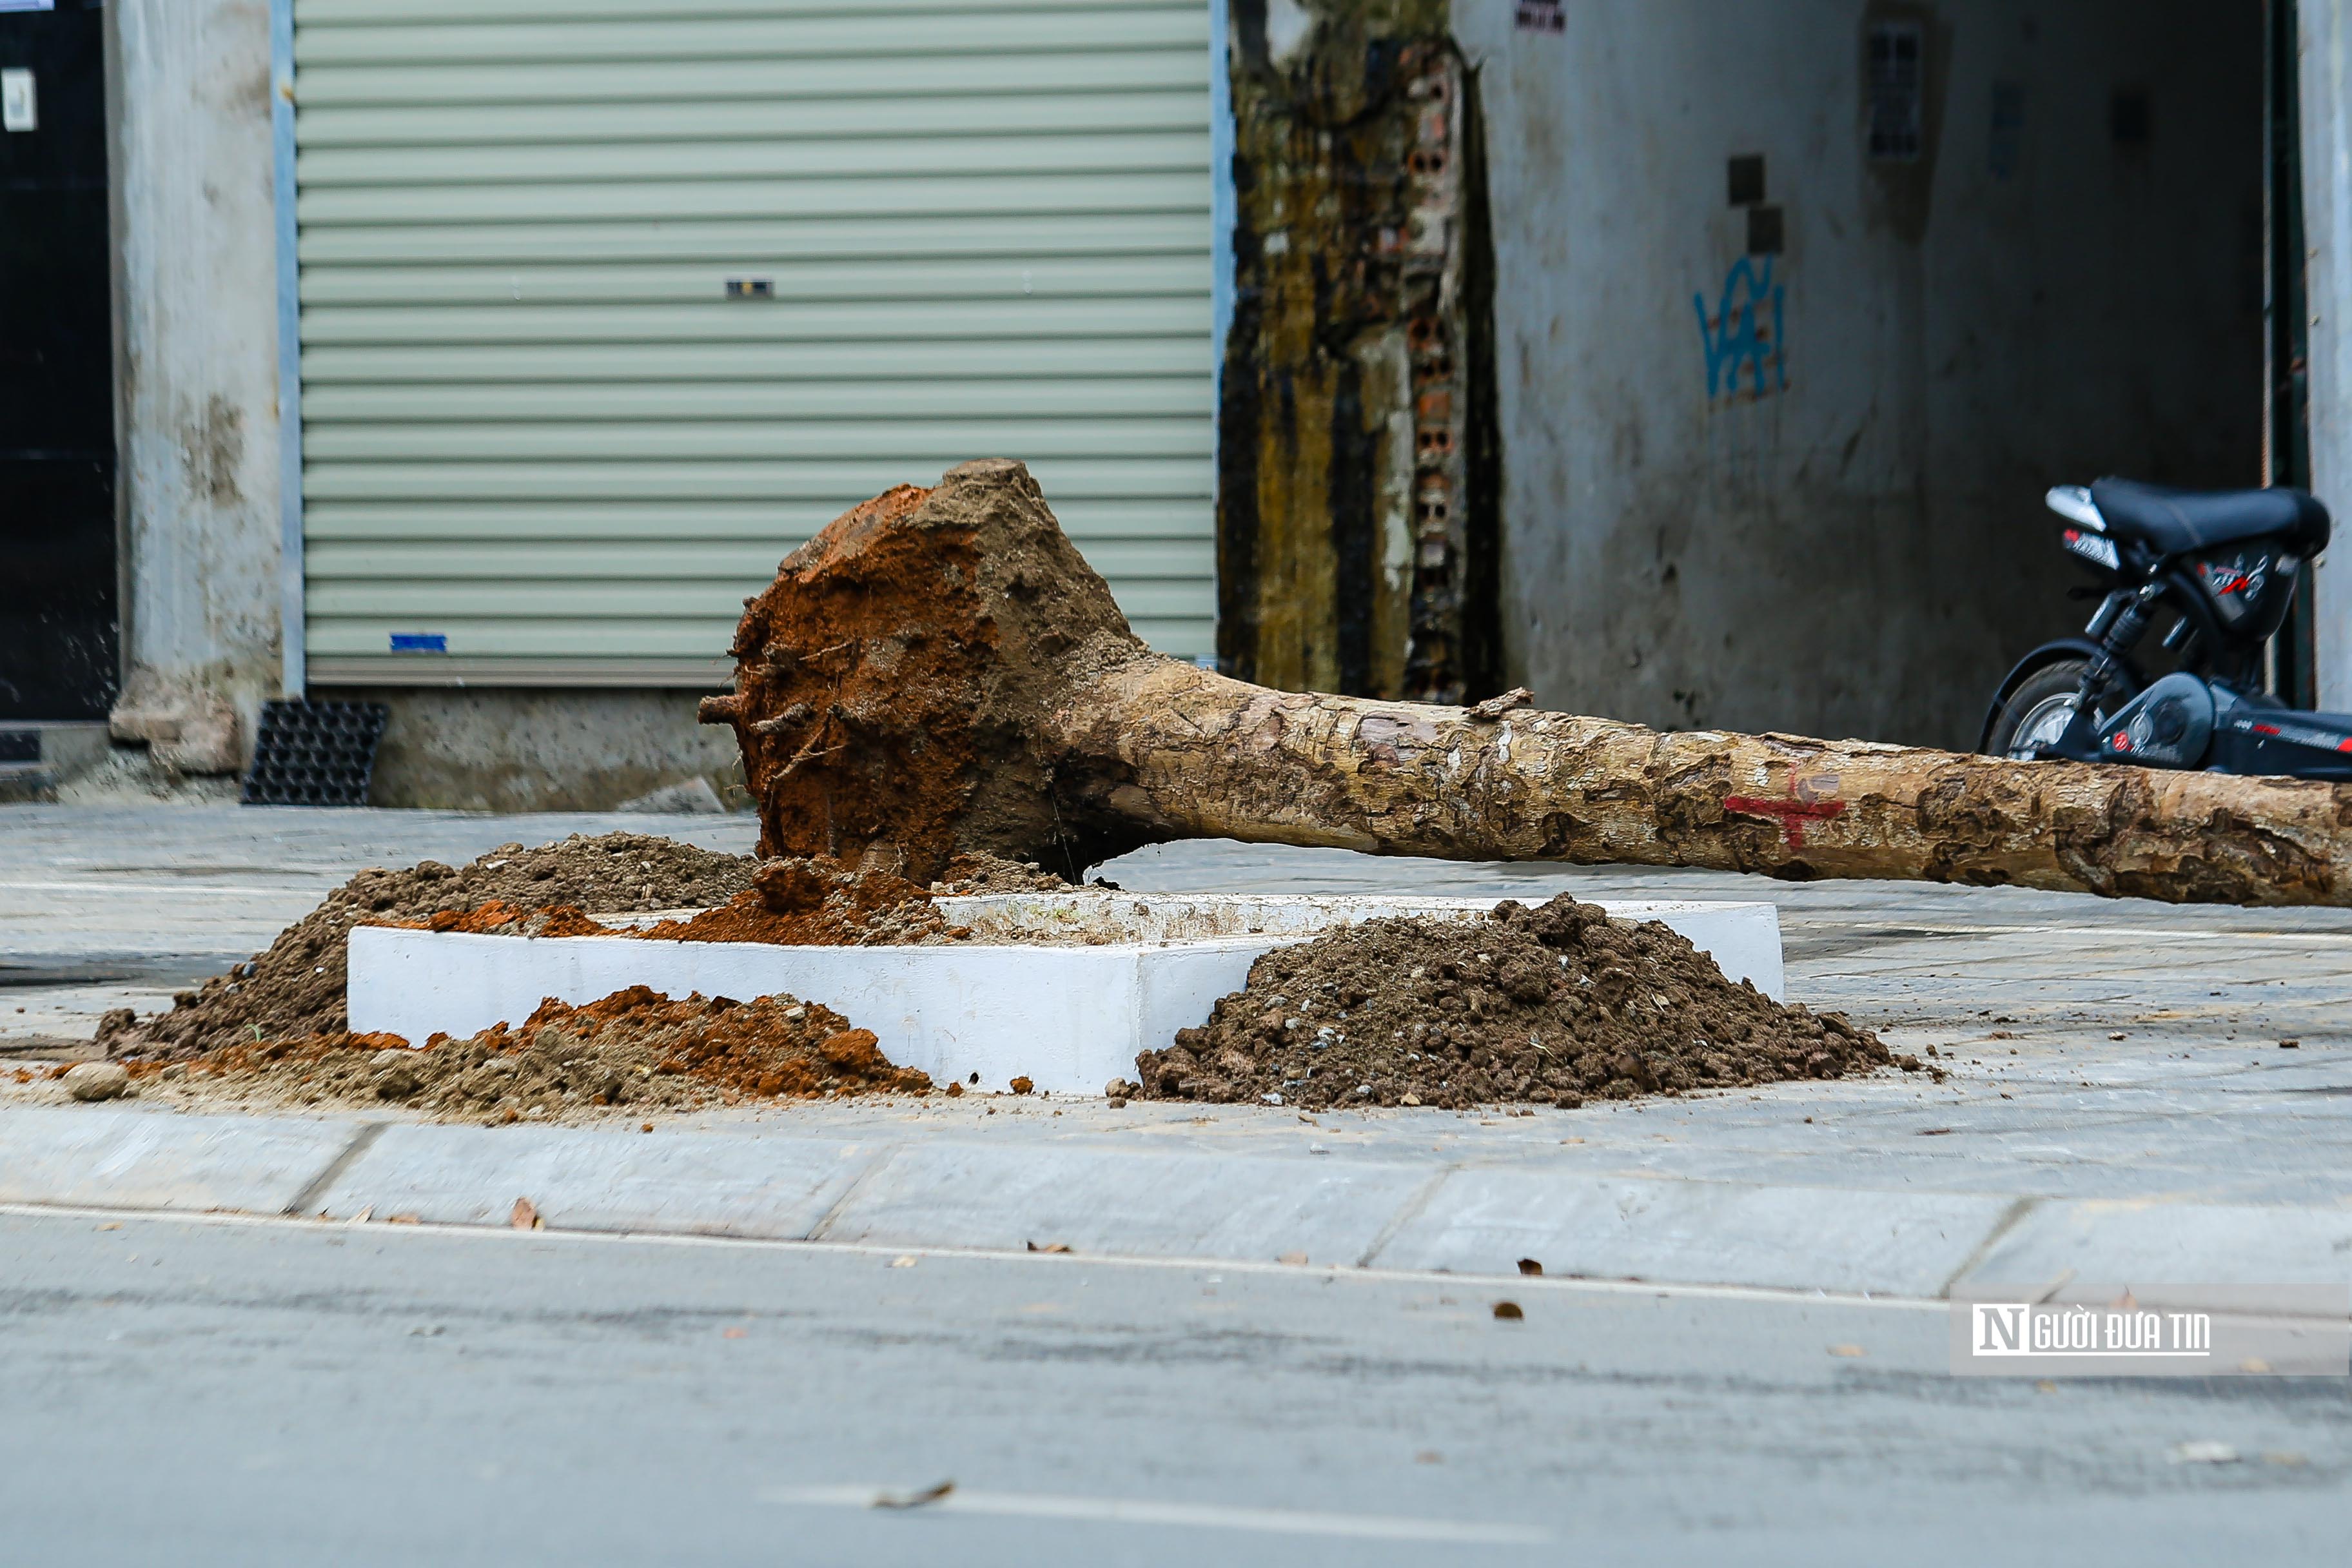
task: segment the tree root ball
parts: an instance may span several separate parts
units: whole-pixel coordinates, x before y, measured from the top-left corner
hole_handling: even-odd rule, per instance
[[[1067,874],[1147,841],[1150,836],[1108,814],[1058,814],[1056,760],[1040,741],[1041,717],[1076,673],[1149,655],[1095,572],[1065,537],[1024,464],[993,459],[961,465],[929,489],[903,485],[848,511],[784,561],[772,585],[748,604],[730,654],[739,662],[735,694],[704,700],[701,719],[733,727],[761,818],[762,856],[824,856],[930,882],[958,852],[993,853]]]

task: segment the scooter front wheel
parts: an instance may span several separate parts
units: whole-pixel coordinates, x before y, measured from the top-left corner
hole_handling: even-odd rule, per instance
[[[2033,672],[2009,695],[1989,732],[1986,754],[2019,761],[2037,760],[2041,747],[2057,742],[2073,721],[2079,707],[2081,684],[2087,667],[2086,660],[2056,660]]]

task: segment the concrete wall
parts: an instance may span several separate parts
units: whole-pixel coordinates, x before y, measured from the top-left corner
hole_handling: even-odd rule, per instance
[[[749,810],[751,805],[731,730],[696,722],[697,692],[680,690],[356,689],[314,690],[318,698],[385,702],[393,711],[379,752],[372,799],[378,805],[502,811],[607,810],[667,788],[702,779],[728,809]]]
[[[1454,30],[1482,78],[1494,201],[1504,454],[1504,624],[1510,669],[1543,703],[1664,725],[1802,731],[1971,745],[1987,698],[2010,659],[2083,619],[2039,498],[2047,486],[2116,472],[2197,485],[2259,482],[2261,10],[2189,0],[1948,0],[1935,5],[1867,5],[1856,0],[1570,0],[1559,32],[1521,26],[1517,0],[1455,0]],[[1743,366],[1738,395],[1711,394],[1697,300],[1712,317],[1746,248],[1748,214],[1728,205],[1727,159],[1760,153],[1786,233],[1769,283],[1782,291],[1783,341],[1761,396]],[[1919,17],[1930,37],[1927,156],[1894,173],[1864,161],[1863,66],[1864,15]],[[2145,143],[2118,142],[2110,113],[2117,89],[2144,90],[2151,114]]]
[[[151,734],[223,701],[236,714],[239,760],[260,701],[279,695],[280,646],[276,266],[268,0],[119,0],[108,8],[114,31],[119,341],[125,531],[125,713],[145,716]]]
[[[2352,520],[2352,22],[2338,5],[2304,0],[2299,12],[2305,218],[2307,249],[2309,431],[2313,489],[2339,503],[2339,531]],[[2333,560],[2322,560],[2315,583],[2315,648],[2319,705],[2338,710],[2352,703],[2352,552],[2338,547]]]

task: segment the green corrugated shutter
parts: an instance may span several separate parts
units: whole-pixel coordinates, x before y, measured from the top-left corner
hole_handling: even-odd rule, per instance
[[[741,603],[788,550],[856,500],[980,455],[1022,457],[1144,637],[1181,656],[1212,651],[1213,597],[1208,0],[295,0],[307,651],[313,682],[692,683],[718,670]],[[730,279],[772,281],[773,299],[730,300]],[[392,652],[395,639],[440,637],[446,653]]]

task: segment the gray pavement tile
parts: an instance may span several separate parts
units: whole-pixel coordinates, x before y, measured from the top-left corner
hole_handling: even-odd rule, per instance
[[[1456,1171],[1368,1261],[1378,1267],[1509,1275],[1523,1258],[1534,1259],[1547,1275],[1934,1297],[1993,1231],[2012,1205],[2008,1197],[1748,1185],[1702,1182],[1597,1178],[1511,1168]]]
[[[2195,1303],[2199,1286],[2231,1284],[2332,1284],[2352,1281],[2352,1195],[2342,1195],[2333,1205],[2263,1205],[2077,1201],[2040,1205],[1987,1251],[1965,1277],[1969,1286],[2011,1286],[2063,1290],[2075,1281],[2092,1287],[2125,1285],[2151,1306]]]
[[[352,1142],[357,1125],[351,1121],[186,1115],[102,1107],[0,1107],[0,1202],[278,1213],[295,1200]]]
[[[509,1224],[517,1198],[528,1199],[549,1227],[582,1230],[723,1235],[789,1239],[806,1236],[881,1152],[875,1144],[735,1132],[641,1133],[633,1129],[528,1127],[486,1128],[408,1123],[386,1126],[343,1173],[305,1207],[343,1218],[369,1209],[378,1220],[406,1214],[433,1224],[496,1225]]]
[[[1316,1263],[1354,1263],[1370,1249],[1385,1226],[1438,1171],[1361,1161],[1115,1151],[1079,1147],[933,1142],[899,1148],[849,1194],[822,1232],[824,1240],[1010,1248],[1062,1245],[1080,1253],[1268,1261],[1298,1256]]]

